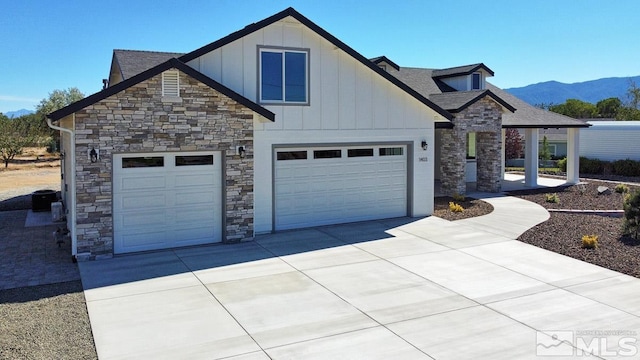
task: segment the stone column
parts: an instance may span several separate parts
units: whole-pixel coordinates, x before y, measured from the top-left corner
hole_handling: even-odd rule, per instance
[[[501,134],[494,132],[478,132],[476,136],[477,162],[477,190],[485,192],[499,192],[501,188],[502,158]]]
[[[465,171],[466,159],[466,152],[465,148],[466,142],[465,134],[454,129],[443,129],[442,131],[440,155],[441,153],[441,189],[444,194],[449,195],[466,193]]]

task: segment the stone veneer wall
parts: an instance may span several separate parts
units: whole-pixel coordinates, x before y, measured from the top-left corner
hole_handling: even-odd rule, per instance
[[[477,191],[499,192],[502,184],[501,173],[501,147],[502,107],[489,97],[485,97],[458,113],[453,120],[454,128],[442,130],[441,155],[441,180],[442,192],[448,195],[466,193],[466,186],[465,177],[467,134],[476,131],[477,186]]]
[[[77,242],[78,258],[82,260],[113,256],[112,179],[112,158],[114,153],[195,151],[222,151],[224,162],[226,204],[223,236],[224,242],[235,242],[253,238],[253,111],[184,74],[180,73],[180,98],[162,98],[161,73],[75,113],[76,149]],[[89,161],[87,153],[92,147],[99,149],[100,159],[95,164]],[[240,159],[235,150],[236,145],[246,146],[247,151],[245,159]]]

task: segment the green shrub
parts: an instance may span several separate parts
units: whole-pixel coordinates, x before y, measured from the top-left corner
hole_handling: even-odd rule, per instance
[[[565,172],[567,171],[567,158],[565,157],[563,158],[558,160],[557,165],[560,170],[560,171]]]
[[[454,193],[452,196],[452,198],[456,201],[460,202],[464,202],[465,200],[465,196],[457,193]]]
[[[639,239],[640,221],[640,191],[636,191],[636,192],[632,194],[628,194],[625,198],[623,205],[624,213],[624,221],[623,225],[625,234],[627,234],[636,239]]]
[[[586,174],[603,174],[604,172],[606,162],[598,159],[592,159],[584,157],[580,157],[580,168],[578,172]]]
[[[560,199],[558,195],[555,193],[551,194],[545,194],[545,201],[551,203],[560,203]]]
[[[583,235],[582,238],[582,244],[583,248],[591,249],[595,249],[598,245],[598,235]]]
[[[619,160],[612,162],[612,166],[614,174],[624,176],[631,176],[633,177],[640,176],[640,162],[628,159],[624,160]]]
[[[625,184],[619,184],[615,186],[615,192],[618,193],[625,193],[629,192],[629,187]]]

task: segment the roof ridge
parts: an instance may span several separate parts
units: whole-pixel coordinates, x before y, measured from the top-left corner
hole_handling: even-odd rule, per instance
[[[187,53],[174,52],[164,51],[144,50],[124,49],[113,49],[114,53],[115,51],[132,52],[142,52],[149,53],[168,54],[176,54],[183,55]]]

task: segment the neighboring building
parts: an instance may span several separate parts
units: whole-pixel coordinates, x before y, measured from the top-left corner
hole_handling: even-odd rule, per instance
[[[632,159],[630,160],[640,161],[640,121],[589,121],[590,127],[580,132],[580,141],[579,156],[584,157],[609,161]]]
[[[476,181],[478,190],[500,192],[503,170],[504,127],[527,128],[527,140],[537,145],[537,129],[549,126],[571,128],[572,139],[577,139],[577,130],[587,124],[528,106],[485,81],[494,72],[483,64],[435,70],[402,68],[385,57],[367,59],[291,8],[186,54],[114,50],[108,88],[47,116],[51,126],[62,131],[63,161],[63,199],[67,209],[73,255],[83,259],[110,257],[114,254],[217,242],[234,242],[252,239],[255,234],[303,227],[405,216],[420,217],[432,214],[435,179],[439,179],[446,193],[465,193],[467,181]],[[527,185],[537,183],[537,151],[527,155]],[[569,170],[568,181],[577,182],[577,172]],[[569,168],[578,165],[576,152],[569,164]]]

